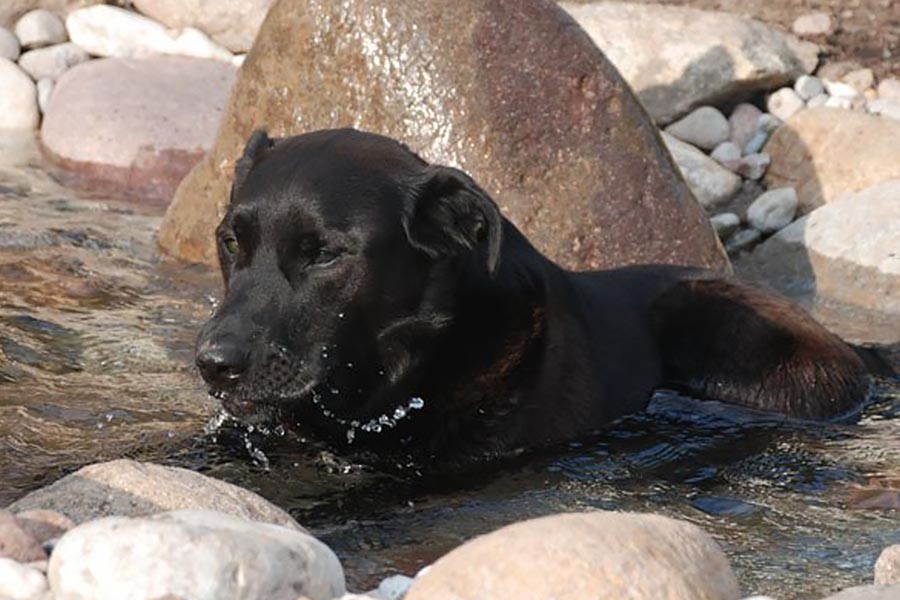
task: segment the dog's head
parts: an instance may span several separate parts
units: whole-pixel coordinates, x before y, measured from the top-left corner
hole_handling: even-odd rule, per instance
[[[463,271],[478,270],[487,276],[498,268],[502,221],[496,205],[466,174],[452,168],[428,164],[399,143],[381,136],[350,130],[327,130],[275,141],[256,131],[236,166],[230,205],[215,234],[226,293],[218,309],[199,335],[196,364],[211,390],[232,413],[249,420],[289,408],[305,408],[338,425],[364,426],[383,415],[410,409],[406,402],[415,395],[415,362],[428,352],[428,344],[452,324],[455,280]]]

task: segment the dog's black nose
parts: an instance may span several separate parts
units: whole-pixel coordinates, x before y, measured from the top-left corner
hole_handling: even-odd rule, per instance
[[[236,384],[249,365],[249,355],[236,344],[218,344],[209,346],[197,353],[195,362],[204,380],[211,386],[218,388],[226,388]]]

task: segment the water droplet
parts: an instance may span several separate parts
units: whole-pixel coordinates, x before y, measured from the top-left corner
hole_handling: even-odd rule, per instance
[[[349,362],[346,364],[347,368],[352,369],[353,367],[353,363],[351,362]]]
[[[329,390],[332,395],[339,395],[340,391],[336,388],[333,387]]]
[[[394,419],[399,420],[406,416],[406,409],[403,407],[397,407],[394,412],[394,416],[393,414]]]
[[[342,312],[337,314],[339,319],[343,319],[345,316],[346,315]]]
[[[348,429],[346,435],[348,444],[352,444],[355,438],[356,433],[355,429],[351,428],[352,429]]]
[[[425,403],[423,399],[419,397],[414,397],[410,399],[408,407],[411,409],[421,409],[424,407]]]

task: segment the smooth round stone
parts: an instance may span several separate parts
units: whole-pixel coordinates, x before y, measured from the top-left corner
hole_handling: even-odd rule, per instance
[[[735,213],[721,213],[709,218],[721,241],[725,242],[740,227],[740,218]]]
[[[28,75],[14,63],[4,58],[0,58],[0,113],[0,129],[33,129],[38,125],[40,118],[37,100],[37,93],[35,85]]]
[[[773,233],[787,226],[793,221],[798,205],[798,197],[795,188],[782,188],[768,191],[755,200],[747,209],[747,220],[752,227],[762,233]]]
[[[684,178],[697,200],[704,208],[709,209],[723,204],[733,197],[739,190],[741,186],[741,181],[740,177],[718,163],[693,146],[677,139],[663,131],[662,138]]]
[[[860,94],[860,92],[852,86],[846,83],[837,81],[826,80],[823,81],[828,94],[834,97],[851,99],[854,98]]]
[[[825,102],[823,106],[830,108],[837,108],[842,109],[849,110],[853,108],[853,101],[851,98],[836,96],[829,96]]]
[[[819,95],[824,93],[825,89],[824,83],[817,77],[809,75],[801,75],[794,84],[794,91],[798,94],[800,98],[807,101]]]
[[[807,103],[807,108],[815,108],[825,106],[830,97],[827,93],[823,93],[817,95],[809,100]]]
[[[68,40],[65,26],[60,18],[55,14],[45,9],[37,9],[24,14],[15,25],[15,33],[20,43],[23,48],[34,48],[62,43]]]
[[[731,236],[725,245],[726,251],[731,254],[749,250],[758,244],[761,239],[762,235],[757,229],[743,229],[738,231]]]
[[[710,157],[722,164],[732,161],[736,161],[740,160],[742,153],[741,149],[738,145],[731,141],[727,141],[720,144],[714,149],[710,155]]]
[[[693,111],[681,119],[666,127],[665,131],[669,134],[680,140],[705,150],[709,151],[729,139],[730,131],[729,122],[721,112],[712,106],[703,106]]]
[[[848,73],[842,78],[842,82],[845,83],[855,89],[858,93],[862,94],[863,93],[874,85],[874,74],[872,70],[867,68],[863,68],[852,71]]]
[[[791,88],[786,87],[780,89],[772,94],[767,101],[767,107],[768,111],[781,120],[785,121],[805,107],[803,99]]]
[[[39,80],[36,85],[37,91],[39,108],[42,114],[45,113],[49,104],[51,94],[55,86],[54,80],[47,78]]]
[[[747,179],[754,180],[758,180],[762,178],[771,162],[770,155],[763,153],[759,153],[748,155],[743,157],[734,165],[733,170],[738,174]]]
[[[70,42],[36,49],[25,52],[19,59],[19,66],[35,80],[46,79],[56,80],[66,71],[76,65],[89,60],[90,56],[82,48]]]
[[[0,27],[0,58],[5,58],[12,61],[16,61],[20,54],[20,45],[17,37],[6,28]]]
[[[0,598],[7,600],[35,600],[48,591],[48,584],[46,576],[39,570],[7,558],[0,558]]]
[[[743,149],[756,134],[760,117],[763,115],[762,111],[753,104],[745,103],[740,103],[733,111],[729,118],[729,123],[731,132],[730,138],[739,148]]]

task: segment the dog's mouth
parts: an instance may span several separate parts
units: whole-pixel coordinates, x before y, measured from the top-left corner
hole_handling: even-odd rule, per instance
[[[252,423],[266,421],[274,421],[280,417],[285,407],[310,402],[315,393],[316,382],[311,380],[302,384],[298,387],[287,390],[257,390],[240,388],[228,390],[210,388],[208,391],[211,396],[219,401],[227,413],[241,421]]]

